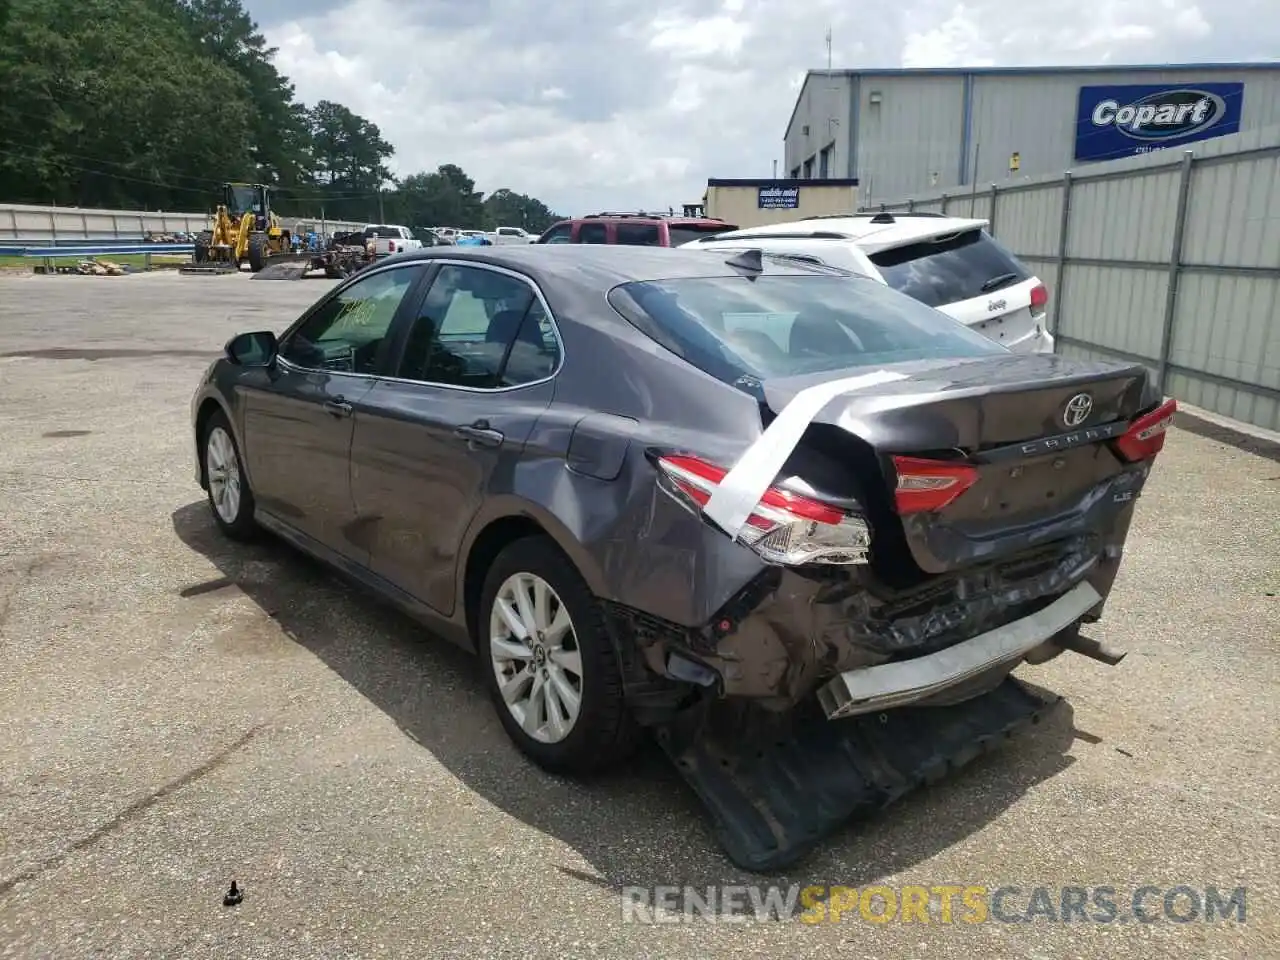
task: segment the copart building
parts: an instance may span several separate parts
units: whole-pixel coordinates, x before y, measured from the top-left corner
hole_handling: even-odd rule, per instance
[[[913,193],[1058,172],[1078,166],[1280,124],[1280,63],[1266,63],[1085,67],[851,70],[809,71],[785,132],[785,170],[792,180],[843,178],[857,180],[859,204],[910,198]]]

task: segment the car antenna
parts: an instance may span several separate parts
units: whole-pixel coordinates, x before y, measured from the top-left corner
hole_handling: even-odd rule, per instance
[[[762,250],[756,248],[744,250],[725,261],[726,265],[752,274],[758,274],[763,272]]]

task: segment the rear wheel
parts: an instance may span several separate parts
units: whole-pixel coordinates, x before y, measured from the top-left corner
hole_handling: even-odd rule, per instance
[[[224,413],[218,412],[211,417],[205,428],[202,444],[202,450],[208,500],[216,523],[223,532],[234,539],[248,539],[258,531],[254,515],[254,499],[242,466],[242,461],[229,423]]]
[[[638,729],[626,706],[617,658],[598,604],[584,581],[553,541],[541,536],[513,542],[498,556],[488,572],[482,592],[477,641],[486,682],[504,729],[520,750],[545,769],[560,773],[591,773],[612,767],[628,758],[638,741]]]

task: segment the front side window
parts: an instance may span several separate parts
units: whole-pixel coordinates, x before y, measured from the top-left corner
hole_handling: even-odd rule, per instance
[[[288,362],[307,368],[366,374],[375,374],[378,353],[401,303],[422,268],[416,265],[378,272],[357,280],[320,306],[284,343],[280,355]]]
[[[517,386],[544,379],[553,373],[559,361],[559,345],[549,319],[530,285],[521,279],[481,267],[444,265],[430,288],[412,328],[399,371],[400,378],[442,385],[492,389]]]
[[[571,236],[572,228],[571,224],[559,224],[548,230],[539,240],[540,243],[567,243],[571,242]]]
[[[745,377],[760,380],[934,358],[964,358],[1007,353],[1004,347],[941,313],[869,278],[818,274],[807,276],[716,277],[627,283],[613,289],[607,298],[617,311],[637,328],[703,371],[736,386]]]

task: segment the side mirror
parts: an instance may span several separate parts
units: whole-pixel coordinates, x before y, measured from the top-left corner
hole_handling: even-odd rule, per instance
[[[270,367],[274,362],[278,353],[278,340],[272,331],[260,331],[240,334],[234,337],[226,343],[224,350],[227,360],[234,365],[248,367]]]

